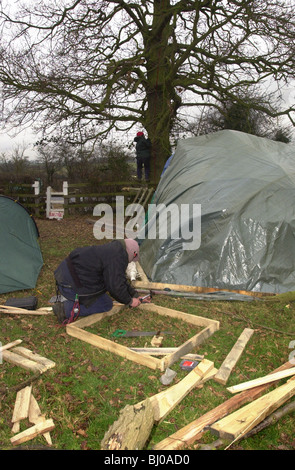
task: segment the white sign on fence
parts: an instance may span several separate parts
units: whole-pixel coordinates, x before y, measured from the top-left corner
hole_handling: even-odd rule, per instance
[[[46,217],[50,219],[59,219],[57,220],[63,219],[64,215],[64,196],[68,196],[68,183],[66,180],[63,184],[63,192],[54,192],[51,187],[47,187],[46,196]]]

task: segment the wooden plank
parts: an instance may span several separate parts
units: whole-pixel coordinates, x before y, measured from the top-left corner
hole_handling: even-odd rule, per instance
[[[52,368],[56,366],[55,362],[40,355],[26,348],[22,347],[15,347],[12,352],[14,352],[18,354],[22,357],[26,358],[44,366],[47,370]]]
[[[161,306],[151,303],[144,303],[138,308],[145,310],[152,311],[164,316],[168,316],[172,318],[176,318],[185,322],[201,327],[206,327],[210,325],[215,332],[219,329],[220,322],[218,321],[195,315],[190,314]]]
[[[112,309],[110,311],[106,312],[89,315],[85,317],[82,317],[74,322],[76,327],[80,328],[84,328],[92,325],[104,319],[105,318],[112,316],[119,312],[123,307],[123,304],[117,304],[119,305],[114,305]]]
[[[34,310],[30,310],[22,308],[10,306],[2,305],[0,305],[0,311],[1,313],[14,314],[35,315],[48,315],[53,313],[52,308],[53,307],[47,307],[41,308]]]
[[[159,359],[149,356],[142,355],[126,347],[112,341],[91,333],[87,332],[82,329],[75,327],[75,324],[69,324],[66,328],[67,333],[71,336],[75,337],[101,349],[111,352],[120,356],[128,359],[151,368],[152,369],[161,369],[161,362]]]
[[[22,340],[20,339],[14,341],[1,346],[0,347],[0,354],[3,351],[11,348],[18,345],[18,344],[22,343]]]
[[[229,292],[238,293],[243,295],[247,295],[255,297],[264,297],[276,295],[273,293],[264,293],[251,291],[239,290],[235,290],[214,288],[210,288],[195,286],[187,285],[171,284],[165,283],[155,282],[135,281],[133,285],[137,288],[152,290],[160,290],[169,289],[173,291],[186,292],[204,293],[224,291]]]
[[[294,377],[285,384],[266,394],[249,404],[211,425],[210,430],[221,438],[230,440],[235,439],[247,432],[263,420],[270,414],[277,409],[293,396],[295,395],[295,382]]]
[[[8,362],[17,366],[19,366],[27,370],[31,370],[35,372],[39,372],[41,374],[47,370],[47,367],[42,364],[39,364],[31,360],[24,358],[19,355],[7,350],[6,350],[2,352],[2,358]]]
[[[19,311],[20,313],[24,312],[22,313],[27,313],[29,310],[19,307],[17,307],[5,305],[0,304],[0,308],[3,309],[8,310],[12,310]]]
[[[52,431],[55,427],[54,423],[52,419],[48,419],[43,422],[38,423],[35,425],[18,434],[14,436],[10,439],[10,440],[13,446],[18,445],[28,441],[36,437],[41,434]]]
[[[161,356],[162,355],[166,355],[171,354],[177,351],[180,348],[173,347],[161,348],[152,348],[146,347],[148,348],[129,348],[132,350],[142,354]],[[186,354],[184,357],[188,359],[195,360],[200,360],[204,359],[204,355],[194,354]]]
[[[159,393],[149,398],[154,410],[154,418],[156,422],[163,420],[191,390],[202,382],[214,367],[214,363],[205,359],[195,367],[187,376],[178,383]]]
[[[239,359],[247,344],[254,332],[254,330],[249,328],[245,328],[236,342],[232,349],[226,357],[214,379],[216,381],[224,385],[226,384],[230,375],[232,371]]]
[[[184,355],[190,353],[193,349],[201,344],[212,335],[215,331],[214,325],[210,325],[188,340],[182,345],[174,352],[168,355],[162,359],[163,363],[163,368],[165,369],[173,364],[177,361]]]
[[[187,376],[178,383],[172,386],[168,389],[161,392],[149,398],[154,409],[154,418],[156,422],[163,420],[177,405],[191,390],[201,383],[206,376],[214,367],[214,363],[205,359],[201,363],[196,366]]]
[[[292,368],[284,371],[280,371],[276,373],[258,378],[229,387],[227,389],[229,392],[234,393],[241,392],[241,391],[253,388],[263,384],[273,382],[281,379],[287,377],[291,376],[295,374],[295,367]]]
[[[213,409],[204,414],[158,443],[154,446],[154,450],[177,450],[193,444],[198,439],[203,435],[205,428],[232,412],[239,408],[246,403],[251,402],[260,396],[269,386],[269,384],[265,384],[255,388],[245,391],[233,396]],[[289,361],[272,372],[273,373],[291,368],[293,366]]]
[[[33,386],[27,386],[17,392],[16,399],[14,407],[13,414],[11,422],[14,423],[22,420],[27,418],[29,414],[29,409],[32,387]]]

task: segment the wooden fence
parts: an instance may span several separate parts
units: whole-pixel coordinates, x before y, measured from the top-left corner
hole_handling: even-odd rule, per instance
[[[32,184],[28,184],[10,183],[1,188],[1,194],[8,196],[21,203],[25,207],[26,207],[31,214],[37,216],[41,216],[45,214],[45,199],[46,199],[45,195],[41,193],[39,181],[36,181]]]
[[[61,191],[57,191],[49,187],[42,191],[38,180],[32,184],[9,184],[6,188],[2,190],[2,193],[17,200],[29,210],[32,215],[39,217],[45,217],[53,219],[59,219],[71,215],[92,213],[95,206],[100,203],[105,203],[115,208],[117,196],[123,196],[125,206],[133,202],[140,203],[145,207],[151,199],[154,192],[153,187],[144,187],[136,182],[96,182],[95,188],[87,183],[76,183],[70,184],[66,181],[63,182],[63,186]]]

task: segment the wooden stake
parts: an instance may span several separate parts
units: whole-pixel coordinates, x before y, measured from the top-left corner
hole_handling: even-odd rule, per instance
[[[21,341],[23,340],[20,339],[16,340],[12,342],[8,343],[5,345],[0,346],[0,354],[3,351],[11,348],[18,345],[19,344],[23,342]]]
[[[13,424],[12,432],[18,432],[20,427],[20,421],[27,418],[29,414],[29,409],[31,394],[32,386],[28,386],[24,388],[17,392],[12,419],[11,421]]]
[[[205,359],[200,363],[183,379],[178,383],[159,393],[151,397],[150,398],[154,411],[154,420],[158,422],[164,419],[189,392],[199,384],[205,380],[207,376],[214,367],[214,363]]]
[[[246,345],[254,332],[254,330],[249,328],[245,328],[232,349],[227,356],[218,371],[214,379],[215,381],[224,385],[226,384],[231,372],[235,366],[244,350]]]
[[[41,434],[52,431],[55,427],[54,423],[52,419],[48,419],[33,426],[18,434],[14,436],[10,439],[10,440],[13,446],[18,445],[28,441],[36,437]]]
[[[37,401],[33,395],[31,393],[31,396],[29,408],[29,412],[28,419],[29,417],[29,422],[33,424],[37,424],[46,420],[45,416],[43,415],[42,414]],[[51,447],[52,443],[51,437],[49,432],[45,432],[47,433],[44,433],[44,437],[49,445],[50,445]]]
[[[227,390],[232,393],[236,393],[245,390],[250,389],[263,384],[268,383],[279,380],[286,377],[291,376],[295,374],[295,367],[292,368],[284,371],[280,371],[273,374],[262,377],[249,381],[235,385],[231,387],[228,387]]]

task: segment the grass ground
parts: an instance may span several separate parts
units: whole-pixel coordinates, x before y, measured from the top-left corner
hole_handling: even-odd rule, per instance
[[[160,381],[161,372],[152,370],[99,349],[67,335],[64,327],[59,325],[53,315],[43,317],[0,314],[0,341],[4,344],[19,338],[23,341],[22,345],[54,361],[57,366],[39,376],[5,362],[0,367],[0,449],[11,449],[11,420],[17,389],[31,379],[34,393],[43,414],[54,420],[55,428],[51,433],[54,449],[67,450],[99,450],[101,440],[111,424],[118,419],[119,413],[127,404],[134,404],[167,388]],[[288,361],[291,351],[290,342],[295,340],[294,310],[295,303],[284,300],[280,301],[222,302],[189,300],[158,295],[152,299],[155,303],[188,313],[202,316],[220,321],[220,329],[193,352],[204,355],[218,368],[245,327],[253,328],[255,332],[230,377],[227,386],[264,375]],[[37,219],[44,264],[35,289],[0,296],[1,305],[9,298],[33,295],[38,298],[38,306],[49,306],[48,301],[56,293],[53,272],[61,260],[73,249],[80,245],[97,243],[92,232],[93,227],[83,216],[59,221]],[[211,380],[202,387],[195,389],[158,425],[154,427],[146,449],[152,449],[155,444],[232,396],[225,387]],[[232,446],[231,450],[293,450],[295,445],[293,414],[284,417],[276,424],[255,435]],[[101,334],[109,335],[110,331],[124,325],[131,326],[135,324],[142,328],[157,327],[157,319],[150,325],[143,316],[132,311],[132,317],[111,319],[105,322]],[[177,330],[177,340],[181,344],[195,333],[188,327],[166,319],[164,327],[168,330]],[[46,442],[42,436],[22,445],[25,449],[44,448]],[[171,368],[177,372],[176,382],[186,375],[176,362]],[[203,443],[213,442],[215,438],[208,430],[201,439]],[[137,339],[132,338],[129,343],[138,346]],[[27,428],[29,423],[23,422],[21,430]],[[164,346],[170,346],[168,337]],[[197,448],[195,443],[190,449]]]

